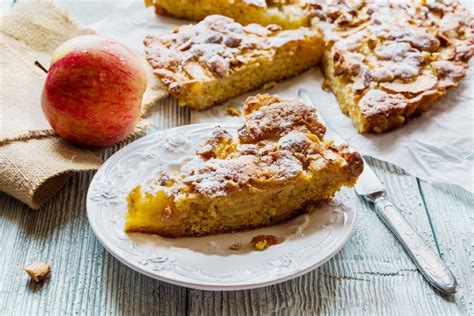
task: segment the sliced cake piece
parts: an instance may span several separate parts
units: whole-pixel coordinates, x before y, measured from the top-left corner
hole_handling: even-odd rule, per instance
[[[323,49],[322,37],[319,31],[302,28],[295,30],[282,31],[280,27],[273,25],[265,27],[255,24],[243,26],[226,17],[214,15],[208,17],[198,24],[179,27],[171,33],[155,37],[147,37],[145,41],[147,58],[155,73],[169,90],[179,101],[180,105],[185,105],[193,109],[202,110],[244,92],[252,90],[266,83],[294,76],[315,65],[319,62]]]
[[[420,2],[402,3],[383,3],[379,1],[364,1],[359,6],[337,5],[327,6],[323,8],[325,20],[317,24],[325,30],[326,49],[322,64],[325,75],[330,87],[336,96],[342,111],[351,117],[359,132],[383,132],[403,125],[409,118],[425,111],[450,88],[457,85],[465,75],[468,61],[474,52],[474,21],[467,11],[454,1],[434,2],[424,5]]]
[[[353,186],[363,169],[363,162],[358,152],[350,152],[346,146],[336,146],[330,141],[324,139],[325,128],[317,119],[316,110],[295,99],[289,100],[269,95],[259,95],[247,99],[244,109],[244,123],[234,138],[226,129],[217,129],[198,151],[196,158],[183,166],[179,174],[163,176],[159,181],[160,186],[152,192],[144,192],[139,185],[131,191],[128,197],[128,211],[125,227],[126,232],[152,233],[167,237],[196,236],[246,230],[268,225],[286,220],[306,211],[306,205],[330,199],[343,186]]]
[[[161,15],[168,15],[176,17],[199,21],[210,15],[217,14],[227,16],[242,24],[246,24],[257,23],[263,25],[277,24],[285,29],[295,29],[304,26],[310,26],[312,17],[314,16],[314,9],[321,7],[313,1],[307,0],[277,1],[253,0],[150,0],[146,2],[147,6],[154,5],[156,14]]]

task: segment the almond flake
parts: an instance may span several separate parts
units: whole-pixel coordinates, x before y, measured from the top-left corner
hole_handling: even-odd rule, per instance
[[[423,92],[432,88],[437,84],[437,77],[431,74],[425,74],[419,77],[415,81],[407,83],[400,83],[394,82],[392,83],[388,82],[379,84],[382,88],[388,91],[400,93],[411,93],[415,94]]]
[[[213,78],[207,74],[207,71],[198,63],[192,62],[184,65],[183,67],[187,74],[194,79],[205,80],[210,80]]]

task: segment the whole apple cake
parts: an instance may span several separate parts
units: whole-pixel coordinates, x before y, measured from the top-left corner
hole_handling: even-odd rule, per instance
[[[153,233],[168,237],[197,236],[252,229],[286,220],[306,211],[308,205],[333,198],[335,193],[343,186],[353,186],[363,169],[363,162],[359,153],[349,151],[346,145],[335,146],[332,141],[324,139],[325,127],[318,121],[315,109],[295,99],[284,99],[267,94],[248,98],[244,106],[244,122],[236,136],[221,128],[216,129],[213,134],[198,150],[195,158],[183,166],[177,175],[166,174],[156,181],[160,185],[151,192],[144,192],[139,184],[128,196],[128,211],[125,227],[126,232]]]
[[[319,63],[323,50],[323,40],[320,31],[303,28],[296,30],[282,30],[279,26],[271,25],[266,27],[256,24],[244,26],[227,17],[212,14],[196,25],[188,25],[177,28],[171,33],[155,37],[151,35],[145,39],[146,56],[155,73],[174,96],[179,100],[179,104],[199,111],[237,95],[254,89],[266,83],[294,76]]]
[[[209,14],[218,13],[232,17],[243,23],[257,22],[264,25],[274,23],[286,28],[309,26],[293,31],[306,39],[297,45],[294,41],[278,48],[279,56],[292,55],[277,67],[296,74],[319,58],[320,51],[324,50],[322,63],[327,85],[336,96],[342,112],[350,116],[359,132],[383,132],[402,126],[412,117],[427,111],[434,102],[447,93],[450,88],[456,86],[465,75],[469,60],[474,53],[474,18],[455,0],[421,1],[378,1],[374,0],[356,1],[343,0],[328,1],[295,0],[289,1],[257,0],[199,0],[195,1],[183,0],[174,1],[162,0],[151,0],[159,13],[200,20]],[[250,72],[255,73],[259,80],[253,80],[243,76],[238,79],[249,89],[256,87],[269,78],[272,72],[266,63],[250,61],[252,65]],[[201,109],[230,97],[233,93],[225,93],[210,102],[199,102],[191,97],[187,100],[180,98],[181,103],[205,104]],[[315,29],[322,30],[324,38],[324,45],[317,40],[308,40],[317,37]],[[245,91],[239,83],[239,89],[229,88],[236,94]],[[296,59],[301,65],[296,72],[294,64]],[[245,54],[251,56],[253,49],[247,49]],[[280,36],[286,37],[288,33],[278,31]],[[309,62],[308,53],[316,57]],[[305,45],[303,50],[295,49],[299,45]],[[278,79],[286,77],[284,70]],[[200,84],[196,89],[201,92]]]

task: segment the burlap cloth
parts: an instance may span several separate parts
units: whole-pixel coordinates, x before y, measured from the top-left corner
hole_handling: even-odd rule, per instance
[[[51,54],[61,43],[75,36],[95,32],[79,25],[71,19],[65,10],[50,2],[27,2],[16,5],[0,18],[0,64],[1,68],[0,89],[0,122],[0,190],[9,194],[33,208],[37,209],[62,187],[73,172],[95,170],[102,164],[101,155],[105,149],[89,149],[72,145],[60,139],[50,127],[41,110],[40,97],[46,74],[33,64],[37,60],[48,68]],[[141,59],[148,72],[148,86],[143,100],[142,113],[167,94],[163,87],[153,75],[142,54]],[[146,121],[140,120],[131,136],[124,143],[142,134],[146,127]]]

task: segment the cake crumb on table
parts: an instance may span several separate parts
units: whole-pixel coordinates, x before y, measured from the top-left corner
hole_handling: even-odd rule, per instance
[[[24,268],[24,269],[33,281],[37,283],[41,282],[47,278],[51,271],[51,266],[47,263],[41,262],[37,262],[29,265]]]
[[[324,91],[329,92],[331,91],[331,84],[328,80],[324,79],[321,85],[321,87]]]

